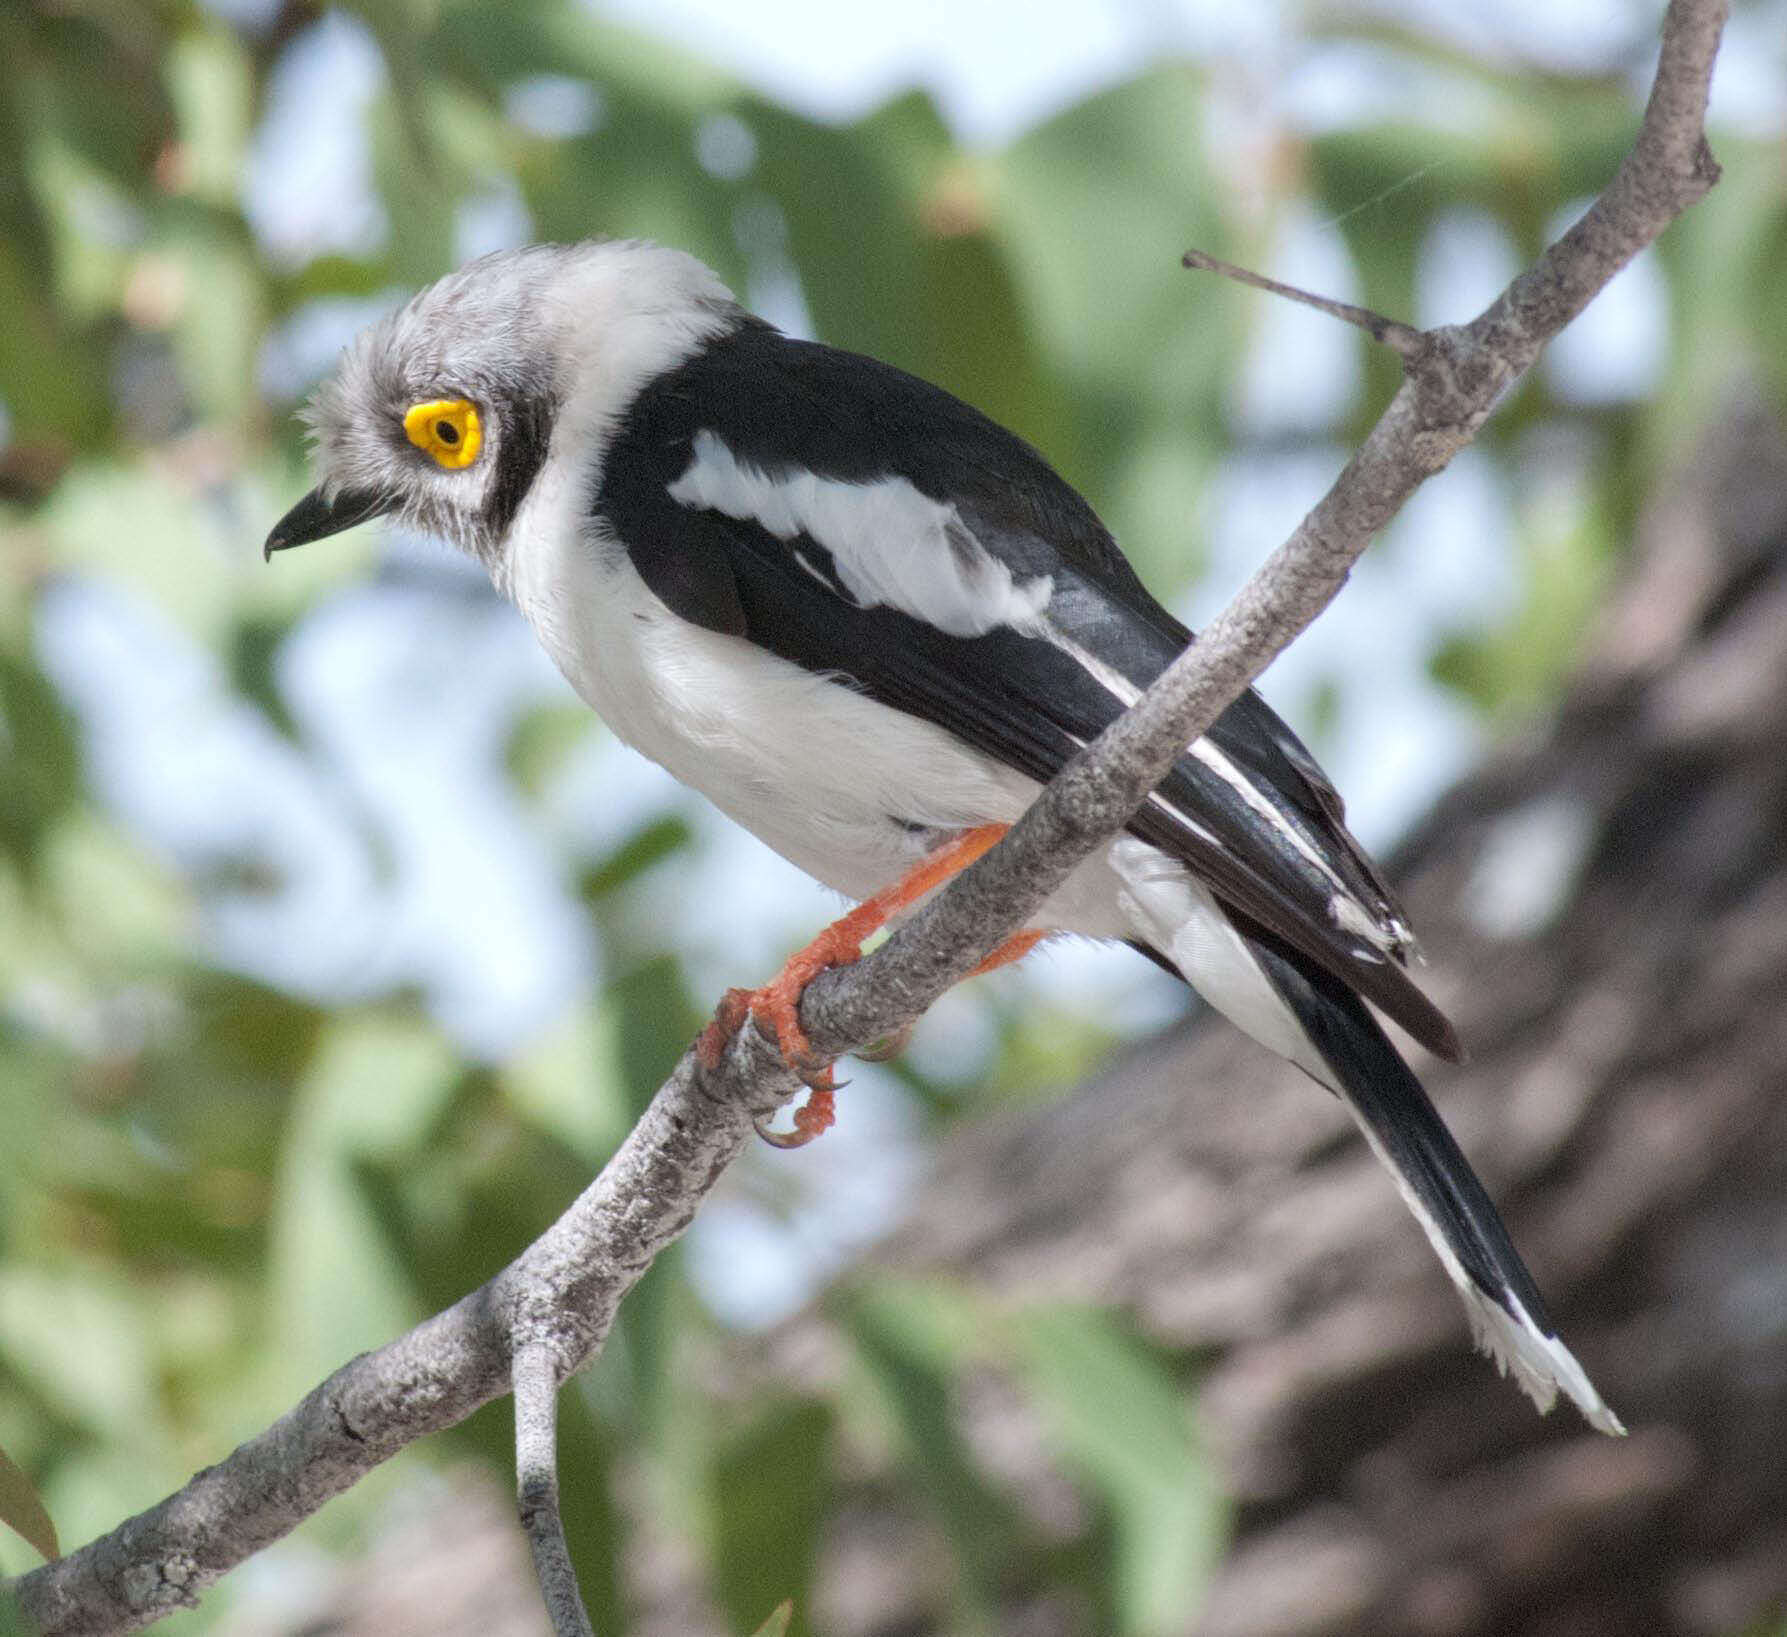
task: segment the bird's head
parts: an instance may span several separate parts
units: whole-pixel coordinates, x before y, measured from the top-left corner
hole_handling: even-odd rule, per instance
[[[711,273],[683,254],[636,241],[508,250],[481,258],[427,288],[355,339],[305,412],[314,440],[315,487],[274,526],[265,543],[265,555],[324,538],[376,516],[394,515],[407,526],[442,537],[494,564],[514,516],[534,485],[570,406],[628,395],[650,373],[721,321],[731,298]]]

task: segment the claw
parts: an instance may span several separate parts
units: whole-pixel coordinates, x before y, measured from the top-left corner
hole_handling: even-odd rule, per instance
[[[773,1035],[785,1064],[800,1077],[810,1094],[794,1115],[791,1132],[771,1131],[765,1118],[753,1122],[763,1140],[779,1148],[798,1148],[814,1140],[834,1123],[837,1082],[832,1065],[818,1057],[798,1020],[798,1004],[807,984],[820,970],[857,959],[859,952],[823,935],[793,959],[772,983],[758,990],[728,989],[696,1044],[697,1055],[706,1068],[716,1068],[728,1045],[748,1016],[757,1018]]]
[[[767,1118],[759,1118],[753,1122],[758,1135],[764,1142],[781,1149],[794,1149],[804,1146],[823,1134],[835,1121],[835,1087],[815,1087],[811,1089],[805,1103],[793,1113],[793,1128],[785,1133],[770,1129]]]
[[[945,844],[894,886],[868,900],[821,932],[808,946],[793,956],[771,983],[757,990],[728,989],[695,1046],[700,1063],[711,1072],[748,1016],[754,1017],[773,1034],[784,1062],[809,1088],[809,1097],[794,1114],[791,1132],[773,1132],[762,1119],[753,1122],[760,1136],[776,1147],[795,1148],[814,1140],[834,1123],[836,1082],[831,1064],[819,1058],[799,1021],[799,1007],[807,985],[823,971],[859,960],[862,942],[895,915],[989,850],[1006,831],[1004,825],[986,825],[964,832]],[[977,970],[989,970],[1027,952],[1041,934],[1027,932],[1016,935]],[[872,1060],[893,1055],[905,1046],[908,1030],[903,1030],[859,1055]]]

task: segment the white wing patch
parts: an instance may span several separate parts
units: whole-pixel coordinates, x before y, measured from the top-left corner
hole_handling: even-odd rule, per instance
[[[929,498],[904,478],[890,476],[863,483],[845,482],[802,470],[773,473],[740,461],[720,437],[705,428],[694,435],[691,464],[667,491],[675,502],[754,522],[779,539],[789,541],[804,534],[831,552],[840,582],[861,606],[889,606],[957,637],[975,637],[1001,626],[1034,630],[1053,593],[1053,578],[1041,575],[1021,580],[974,538],[952,505]]]

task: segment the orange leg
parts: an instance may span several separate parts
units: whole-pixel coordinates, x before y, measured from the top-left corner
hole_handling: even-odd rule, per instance
[[[1044,930],[1025,930],[1015,934],[994,950],[967,975],[971,977],[983,975],[1020,960],[1032,952],[1038,942],[1049,935]]]
[[[831,1065],[815,1063],[810,1042],[799,1022],[798,1007],[807,985],[822,971],[859,960],[862,943],[903,910],[980,858],[1004,836],[1009,826],[990,823],[964,832],[933,852],[902,879],[837,920],[791,958],[773,981],[757,990],[729,989],[697,1043],[699,1058],[709,1068],[717,1066],[724,1049],[748,1016],[754,1016],[773,1031],[785,1061],[802,1074],[812,1093],[794,1116],[794,1130],[783,1135],[758,1128],[764,1139],[780,1147],[801,1147],[833,1124],[836,1083]],[[1026,931],[1013,936],[974,970],[978,975],[1026,955],[1043,933]]]

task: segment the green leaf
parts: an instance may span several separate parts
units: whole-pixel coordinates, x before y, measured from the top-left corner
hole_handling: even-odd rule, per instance
[[[1524,720],[1542,708],[1568,670],[1605,591],[1614,561],[1617,537],[1605,504],[1606,486],[1585,481],[1566,487],[1555,484],[1525,496],[1516,517],[1516,545],[1522,560],[1525,596],[1520,610],[1496,631],[1451,636],[1440,644],[1429,667],[1435,678],[1511,721]]]
[[[175,41],[166,59],[165,74],[183,149],[180,182],[194,194],[220,206],[234,207],[253,117],[254,88],[252,67],[241,37],[219,24],[192,26]]]
[[[1069,360],[1076,381],[1100,396],[1091,409],[1100,416],[1149,399],[1194,409],[1211,406],[1232,343],[1210,319],[1210,302],[1179,266],[1184,249],[1193,244],[1220,254],[1227,246],[1228,231],[1215,206],[1222,192],[1202,161],[1200,73],[1187,65],[1165,65],[1087,100],[1025,135],[994,163],[988,178],[999,239],[1010,248],[1028,311],[1052,354]],[[1097,438],[1101,445],[1119,438],[1114,429]]]
[[[594,81],[605,98],[615,91],[685,116],[727,103],[738,93],[737,81],[711,63],[652,32],[609,21],[575,0],[510,0],[503,10],[504,28],[492,29],[486,0],[447,0],[439,27],[429,39],[430,64],[465,81],[491,89],[535,75],[561,75]]]
[[[251,545],[194,491],[168,482],[165,468],[146,458],[127,462],[83,461],[72,467],[37,514],[59,566],[84,572],[144,595],[159,611],[176,619],[187,633],[208,637],[224,631],[233,616],[242,578],[251,569],[265,583]]]
[[[43,849],[54,827],[74,809],[82,797],[82,760],[73,718],[39,668],[0,646],[0,752],[5,756],[6,774],[0,781],[0,856],[10,857],[27,880],[36,875],[43,865]]]
[[[707,1020],[694,1005],[680,961],[668,955],[650,957],[612,982],[610,1001],[616,1016],[627,1021],[619,1031],[617,1058],[628,1100],[629,1120],[638,1118]]]
[[[60,1553],[55,1527],[33,1485],[21,1469],[0,1448],[0,1521],[16,1532],[46,1560],[56,1559]]]
[[[536,797],[544,793],[578,750],[588,742],[595,728],[595,718],[581,702],[556,700],[521,712],[512,725],[504,751],[504,763],[509,776],[526,795]]]
[[[1170,64],[1085,101],[1026,135],[990,164],[986,179],[994,234],[1010,265],[1020,310],[1040,352],[1071,387],[1072,420],[1062,437],[1032,438],[1109,522],[1145,579],[1165,594],[1184,583],[1193,564],[1188,547],[1199,497],[1215,461],[1224,380],[1240,348],[1244,307],[1235,295],[1196,281],[1179,264],[1188,245],[1224,254],[1230,234],[1216,207],[1223,190],[1203,164],[1199,72]]]
[[[38,114],[85,162],[123,187],[140,190],[149,184],[148,169],[174,131],[173,114],[160,81],[158,48],[165,37],[136,14],[149,8],[124,5],[99,5],[77,8],[30,7],[24,62],[9,57],[8,72],[36,93]]]
[[[1701,440],[1707,421],[1727,412],[1733,379],[1747,380],[1760,372],[1782,410],[1787,411],[1787,217],[1787,199],[1783,199],[1779,147],[1777,142],[1741,142],[1721,137],[1718,146],[1721,182],[1695,207],[1686,225],[1664,234],[1654,250],[1666,270],[1671,306],[1671,343],[1664,390],[1646,406],[1641,471],[1667,470]]]
[[[745,270],[731,227],[742,184],[712,175],[699,161],[696,138],[700,121],[729,107],[740,95],[735,81],[706,63],[651,36],[609,23],[569,0],[518,0],[504,8],[505,28],[493,31],[483,4],[449,4],[426,49],[434,73],[476,90],[494,110],[513,84],[542,75],[566,76],[589,85],[600,101],[594,130],[553,140],[509,125],[485,147],[491,161],[502,147],[510,155],[509,173],[520,186],[538,238],[570,241],[598,235],[651,237],[690,251],[736,282]]]
[[[1026,1529],[1011,1503],[984,1479],[960,1432],[953,1402],[955,1371],[962,1358],[948,1295],[918,1286],[887,1282],[856,1292],[846,1303],[843,1316],[859,1362],[875,1385],[925,1499],[936,1512],[961,1569],[961,1585],[972,1619],[987,1620],[1008,1567],[1026,1555]]]
[[[602,995],[586,1004],[569,1009],[556,1025],[535,1038],[503,1064],[497,1075],[505,1100],[516,1115],[563,1144],[593,1169],[619,1146],[637,1113],[630,1107],[619,1044],[633,1021]]]
[[[49,832],[37,854],[45,905],[65,931],[71,953],[97,964],[116,960],[131,963],[180,958],[190,942],[191,903],[181,883],[116,826],[86,804]]]
[[[734,1623],[740,1627],[770,1598],[780,1593],[790,1596],[764,1628],[786,1633],[795,1607],[809,1608],[819,1542],[832,1499],[831,1456],[832,1413],[827,1405],[809,1400],[768,1405],[746,1429],[729,1437],[714,1462],[712,1472],[714,1519],[712,1570],[716,1595]]]
[[[89,336],[81,334],[45,293],[15,242],[0,238],[0,308],[9,316],[0,327],[0,392],[13,419],[12,435],[19,441],[43,440],[66,446],[88,446],[104,442],[112,427],[112,412],[105,390],[104,361],[100,348]]]
[[[822,126],[768,103],[743,104],[738,113],[757,141],[758,159],[751,178],[770,191],[786,222],[787,239],[817,331],[825,340],[884,359],[945,387],[1059,458],[1070,437],[1059,384],[1045,372],[1006,250],[993,235],[993,200],[984,169],[956,148],[932,101],[913,92],[847,128]]]
[[[93,1432],[126,1440],[146,1432],[155,1418],[139,1292],[129,1289],[123,1271],[105,1268],[49,1267],[17,1261],[0,1269],[0,1359],[7,1371],[30,1383],[60,1413]]]
[[[294,1097],[275,1199],[270,1300],[276,1349],[269,1363],[278,1380],[301,1390],[351,1355],[389,1339],[422,1317],[421,1303],[378,1209],[383,1202],[368,1195],[361,1169],[367,1160],[403,1155],[424,1135],[456,1084],[452,1053],[438,1035],[412,1019],[375,1014],[339,1021],[330,1029]]]
[[[39,1637],[38,1629],[27,1623],[18,1605],[16,1596],[4,1578],[0,1576],[0,1637]]]
[[[673,813],[649,821],[627,838],[608,855],[587,867],[579,876],[578,895],[587,903],[592,903],[630,884],[661,862],[690,848],[694,833],[686,816]]]
[[[236,691],[260,709],[277,731],[296,744],[303,737],[279,685],[277,670],[279,652],[287,633],[286,622],[255,613],[239,619],[227,637],[226,656],[230,681]]]
[[[183,273],[185,292],[174,317],[172,339],[182,384],[200,417],[240,427],[251,420],[259,404],[256,376],[257,355],[266,323],[264,289],[251,246],[242,233],[199,208],[168,212],[167,250]]]
[[[668,109],[603,82],[605,117],[592,132],[559,141],[532,140],[517,175],[540,237],[578,239],[596,233],[647,237],[688,250],[737,283],[745,268],[729,227],[739,195],[738,183],[718,180],[699,165],[696,148],[697,115]]]
[[[753,1637],[786,1637],[792,1617],[794,1606],[792,1600],[786,1600],[775,1608],[769,1616],[753,1635]]]
[[[640,1277],[616,1322],[613,1344],[627,1371],[630,1429],[651,1451],[668,1487],[690,1488],[687,1450],[680,1440],[692,1422],[701,1419],[700,1412],[686,1402],[686,1388],[680,1370],[688,1313],[681,1310],[689,1295],[681,1270],[681,1246],[667,1246]]]
[[[1096,1490],[1110,1510],[1115,1532],[1114,1604],[1122,1637],[1151,1637],[1181,1630],[1208,1585],[1225,1538],[1225,1511],[1207,1456],[1196,1441],[1181,1391],[1162,1362],[1095,1309],[1034,1309],[1014,1325],[1026,1374],[1063,1458]]]

